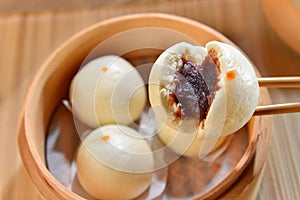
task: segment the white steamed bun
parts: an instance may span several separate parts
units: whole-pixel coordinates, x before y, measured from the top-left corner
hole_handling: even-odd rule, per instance
[[[161,54],[154,64],[151,71],[149,81],[149,96],[151,105],[156,115],[156,120],[158,127],[158,134],[161,140],[172,149],[178,153],[188,156],[200,156],[206,154],[211,150],[218,147],[224,140],[225,136],[235,132],[247,123],[253,114],[257,105],[259,96],[259,90],[257,78],[251,63],[238,49],[228,44],[215,41],[206,43],[205,47],[197,46],[193,46],[184,42],[176,44],[165,51]]]
[[[86,136],[79,148],[76,160],[78,170],[77,173],[78,179],[83,188],[93,197],[99,199],[131,199],[136,197],[145,191],[149,186],[151,182],[154,163],[152,151],[146,141],[133,129],[123,125],[106,125],[93,131]]]
[[[126,60],[118,56],[110,55],[94,59],[85,65],[75,76],[72,81],[69,94],[73,113],[80,121],[94,128],[107,124],[115,123],[127,125],[137,119],[140,115],[144,107],[146,100],[146,90],[144,82],[137,70]]]

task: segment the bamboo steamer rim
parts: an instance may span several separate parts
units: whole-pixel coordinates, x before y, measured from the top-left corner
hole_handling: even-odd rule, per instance
[[[34,121],[40,115],[37,104],[39,104],[48,80],[51,77],[58,71],[57,63],[61,63],[64,57],[68,57],[78,49],[83,47],[91,50],[97,42],[91,43],[88,39],[95,37],[95,33],[103,31],[108,26],[114,24],[115,29],[110,30],[109,36],[131,28],[157,27],[166,28],[177,30],[179,25],[184,26],[189,26],[193,29],[202,30],[213,35],[214,38],[231,44],[233,43],[220,33],[213,29],[201,23],[185,18],[168,14],[154,13],[142,13],[116,17],[100,22],[85,29],[72,37],[64,43],[51,54],[39,70],[30,86],[19,117],[19,150],[26,169],[35,185],[43,196],[55,199],[85,199],[68,189],[52,176],[45,164],[45,160],[41,159],[36,149],[32,139],[32,134],[38,125]],[[216,197],[228,189],[231,184],[238,178],[249,163],[255,150],[257,137],[251,137],[245,153],[232,172],[219,184],[207,193],[205,197]],[[261,120],[260,117],[256,117],[251,120],[257,127]],[[263,166],[264,156],[256,168],[259,172]],[[44,120],[48,123],[50,116],[47,116]],[[188,33],[193,35],[196,37],[194,33]],[[269,95],[265,90],[265,95]],[[268,96],[265,101],[269,101]],[[52,109],[56,105],[51,105]],[[101,40],[99,38],[98,44]]]

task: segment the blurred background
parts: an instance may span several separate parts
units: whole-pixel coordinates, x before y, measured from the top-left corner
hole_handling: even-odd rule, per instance
[[[19,110],[26,91],[34,75],[50,53],[72,35],[89,26],[102,20],[125,14],[147,12],[157,12],[168,13],[186,17],[201,22],[214,28],[230,39],[244,51],[258,68],[263,76],[300,76],[300,50],[293,47],[299,42],[300,30],[299,21],[292,21],[300,17],[300,11],[299,0],[278,0],[278,2],[288,2],[289,8],[281,7],[281,15],[277,17],[272,7],[266,6],[270,0],[154,0],[111,0],[107,1],[87,0],[69,0],[65,1],[55,0],[48,1],[44,0],[0,0],[0,121],[0,199],[41,199],[26,174],[21,162],[17,147],[17,134],[16,130]],[[273,135],[270,151],[266,163],[265,174],[257,198],[258,200],[273,199],[300,199],[300,144],[300,114],[286,114],[274,116]],[[293,102],[300,101],[299,89],[269,89],[273,103]],[[292,33],[288,35],[279,31],[287,29],[280,27],[281,23],[299,34]],[[294,16],[290,21],[287,14],[290,8],[294,8]],[[274,27],[273,19],[278,19],[279,27]]]

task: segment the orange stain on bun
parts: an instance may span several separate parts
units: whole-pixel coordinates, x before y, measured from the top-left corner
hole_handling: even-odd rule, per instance
[[[104,135],[100,138],[104,141],[106,141],[110,139],[110,136],[108,135]]]
[[[234,70],[232,71],[228,71],[226,74],[226,78],[231,81],[232,80],[234,80],[236,76],[236,71]]]
[[[102,69],[102,72],[105,72],[109,69],[106,67],[102,67],[101,71]]]

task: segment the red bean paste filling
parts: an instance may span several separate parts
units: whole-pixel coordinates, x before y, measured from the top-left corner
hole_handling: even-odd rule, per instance
[[[218,59],[215,55],[214,52],[210,52],[205,58],[201,65],[196,64],[183,58],[182,59],[183,64],[181,68],[179,68],[175,74],[174,83],[176,88],[170,94],[170,103],[176,103],[178,109],[174,113],[175,117],[180,119],[193,118],[198,119],[199,123],[205,119],[213,100],[214,100],[215,94],[218,89],[218,76],[220,72]]]

